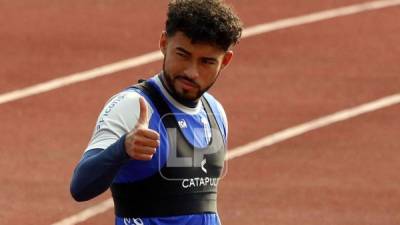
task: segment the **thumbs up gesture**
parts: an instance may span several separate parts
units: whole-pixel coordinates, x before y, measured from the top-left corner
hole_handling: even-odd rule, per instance
[[[148,128],[149,119],[148,118],[148,109],[145,101],[143,97],[140,97],[139,100],[140,110],[140,114],[136,126],[126,135],[125,142],[125,148],[127,153],[131,158],[139,160],[151,160],[156,150],[160,143],[160,138],[159,134],[155,131]]]

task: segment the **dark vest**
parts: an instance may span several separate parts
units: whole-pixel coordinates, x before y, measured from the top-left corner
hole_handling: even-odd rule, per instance
[[[224,141],[215,117],[212,113],[210,105],[203,96],[201,100],[207,114],[212,134],[211,140],[208,146],[202,149],[195,149],[194,146],[187,141],[182,132],[175,117],[162,97],[156,89],[146,81],[132,87],[140,90],[150,98],[159,114],[163,124],[167,130],[169,143],[169,154],[167,158],[167,163],[161,168],[159,172],[145,179],[131,183],[112,184],[111,189],[115,207],[115,214],[120,217],[157,217],[217,212],[217,189],[218,181],[222,174],[223,170],[225,154],[225,146]],[[159,152],[159,154],[168,154]]]

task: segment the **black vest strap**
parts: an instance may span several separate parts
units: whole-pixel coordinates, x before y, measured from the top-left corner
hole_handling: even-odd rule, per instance
[[[145,93],[151,100],[155,106],[161,118],[162,118],[166,115],[168,115],[172,114],[171,109],[170,111],[169,107],[162,97],[154,87],[146,81],[141,80],[139,84],[138,84],[132,87],[137,88]],[[169,127],[174,127],[176,123],[176,119],[175,121],[168,120],[163,123],[167,122],[166,126]]]

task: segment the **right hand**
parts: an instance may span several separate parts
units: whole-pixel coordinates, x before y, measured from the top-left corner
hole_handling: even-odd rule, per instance
[[[151,160],[156,151],[156,149],[160,143],[160,138],[159,133],[153,130],[148,128],[148,122],[149,124],[148,115],[148,109],[145,101],[143,97],[140,97],[139,100],[140,110],[140,114],[136,126],[126,135],[125,142],[125,148],[127,153],[131,158],[139,160]]]

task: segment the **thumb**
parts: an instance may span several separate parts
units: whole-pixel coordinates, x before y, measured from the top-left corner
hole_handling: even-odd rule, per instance
[[[142,97],[139,98],[140,114],[138,120],[137,125],[141,125],[148,126],[148,108],[145,99]]]

